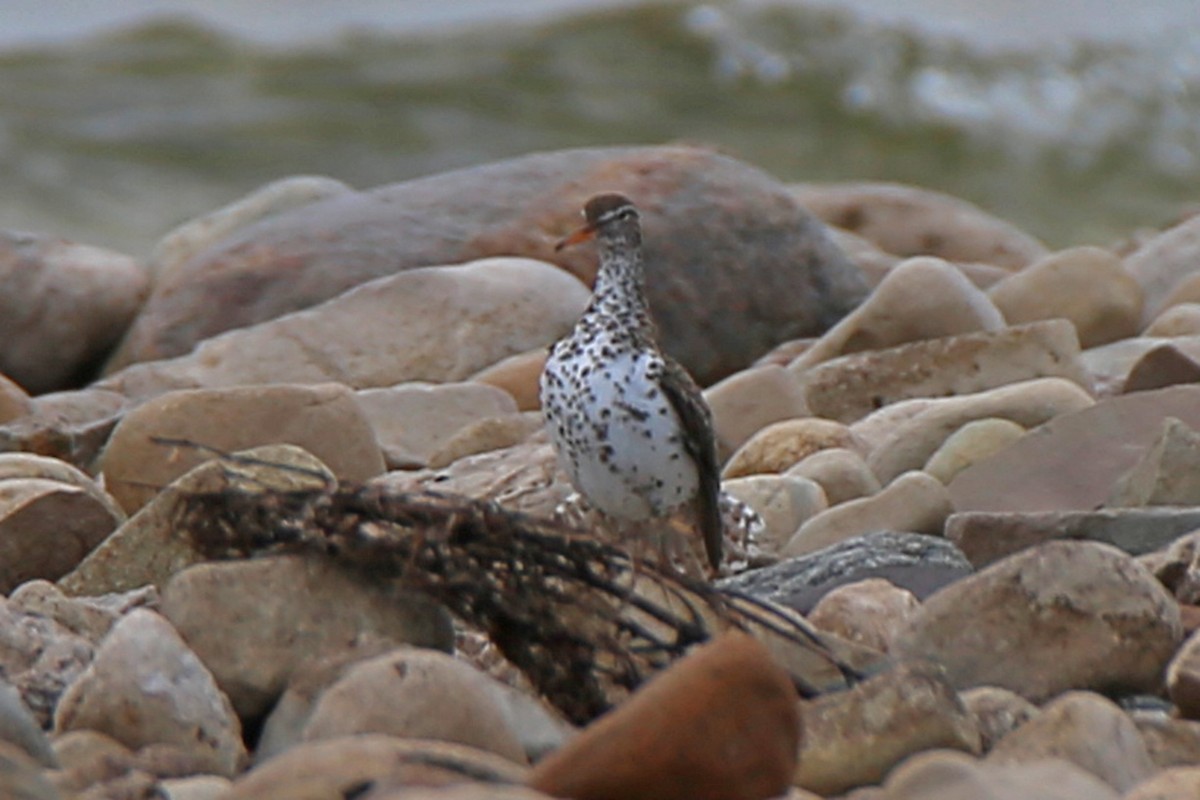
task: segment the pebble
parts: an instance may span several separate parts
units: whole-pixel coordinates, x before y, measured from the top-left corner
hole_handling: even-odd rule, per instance
[[[809,614],[825,594],[841,586],[879,577],[923,599],[945,586],[972,574],[973,568],[958,548],[941,537],[899,532],[880,531],[855,537],[815,552],[787,559],[776,564],[722,580],[719,584]]]
[[[1050,757],[1067,759],[1099,778],[1118,792],[1123,793],[1154,773],[1155,769],[1136,726],[1126,713],[1110,700],[1094,692],[1071,691],[1060,695],[1043,707],[1038,714],[999,741],[988,755],[988,760],[996,763],[1033,762]]]
[[[71,684],[59,702],[54,719],[56,732],[85,729],[106,733],[132,749],[152,744],[173,744],[202,756],[212,772],[231,777],[248,757],[241,739],[241,726],[227,698],[221,693],[207,668],[165,619],[151,611],[138,609],[123,617],[103,641],[90,665]]]
[[[1133,363],[1125,377],[1119,393],[1124,394],[1163,388],[1174,385],[1200,382],[1200,361],[1171,344],[1164,344],[1153,347]]]
[[[730,457],[723,470],[723,477],[727,479],[766,473],[781,473],[811,454],[820,450],[831,448],[854,448],[856,444],[854,437],[846,426],[834,421],[815,417],[807,417],[787,420],[767,425],[752,436]]]
[[[1166,673],[1166,682],[1168,695],[1182,717],[1192,720],[1200,720],[1200,634],[1193,633],[1183,644],[1171,660]]]
[[[1167,338],[1142,336],[1122,340],[1083,351],[1081,358],[1087,371],[1092,375],[1094,389],[1097,397],[1108,397],[1125,393],[1135,367],[1142,363],[1151,352],[1163,348],[1170,348],[1183,358],[1194,360],[1200,357],[1200,336],[1184,336]]]
[[[919,601],[912,593],[881,578],[869,578],[832,589],[819,600],[807,617],[813,625],[848,640],[882,652],[888,652],[893,637],[902,624],[919,606]]]
[[[784,474],[813,480],[822,487],[830,506],[874,494],[882,488],[878,480],[871,471],[860,454],[847,448],[829,448],[812,453],[793,465]]]
[[[798,376],[803,386],[805,402],[813,414],[849,424],[895,402],[917,397],[942,397],[968,394],[1036,378],[1053,377],[1067,378],[1088,390],[1091,381],[1081,363],[1078,339],[1069,321],[1055,319],[992,331],[966,333],[843,356],[809,368]]]
[[[540,378],[548,353],[547,347],[538,347],[522,353],[504,358],[480,370],[469,377],[470,381],[496,387],[505,391],[513,398],[519,411],[540,411]]]
[[[40,766],[21,750],[14,746],[0,741],[0,796],[17,800],[64,800],[63,796],[46,776]]]
[[[1107,250],[1098,247],[1084,246],[1057,252],[1034,263],[989,287],[988,294],[1010,325],[1060,318],[1071,322],[1083,347],[1090,347],[1134,336],[1142,326],[1143,294],[1140,285],[1123,267],[1120,259]]]
[[[1133,558],[1110,546],[1089,542],[1053,541],[1024,550],[948,586],[926,600],[892,642],[897,656],[929,659],[943,665],[952,684],[959,689],[988,685],[1007,688],[1037,703],[1072,689],[1114,689],[1155,691],[1163,670],[1182,639],[1182,630],[1177,604],[1151,574]]]
[[[1142,333],[1145,337],[1160,338],[1165,338],[1200,335],[1200,303],[1193,302],[1173,305],[1165,309],[1147,325]]]
[[[102,389],[86,388],[41,395],[31,400],[26,413],[0,425],[0,449],[36,454],[55,458],[83,469],[89,468],[103,448],[129,402],[123,395]]]
[[[355,394],[355,398],[372,429],[389,466],[393,468],[418,468],[428,465],[433,454],[443,447],[460,430],[480,420],[517,411],[517,406],[511,395],[501,389],[479,383],[463,382],[440,384],[413,382],[390,387],[361,390]]]
[[[778,364],[769,364],[740,371],[709,387],[704,392],[704,398],[711,410],[720,456],[725,459],[755,434],[769,425],[787,420],[810,416],[801,386],[790,372]]]
[[[161,605],[163,615],[176,627],[207,666],[242,718],[256,719],[280,696],[292,674],[306,662],[385,643],[427,646],[450,650],[453,639],[446,611],[422,597],[409,595],[389,586],[374,584],[326,563],[297,556],[281,556],[237,562],[201,564],[179,572],[165,585]]]
[[[1124,800],[1186,800],[1200,796],[1200,767],[1195,766],[1179,767],[1165,770],[1140,783],[1124,796]]]
[[[1000,764],[951,751],[935,750],[909,759],[889,775],[878,800],[959,800],[963,798],[986,798],[990,800],[1118,800],[1120,794],[1087,771],[1064,759],[1052,757],[1025,764]]]
[[[1159,434],[1131,469],[1118,478],[1106,505],[1110,507],[1185,506],[1200,506],[1200,435],[1176,417],[1166,417]]]
[[[1009,269],[1018,269],[1043,256],[1047,250],[1037,240],[1010,223],[986,212],[965,200],[927,189],[897,184],[861,182],[857,183],[802,184],[791,186],[792,195],[803,205],[831,225],[853,232],[873,242],[884,251],[901,256],[928,254],[951,260],[992,264]]]
[[[129,514],[137,511],[164,487],[194,467],[214,457],[214,451],[227,453],[283,442],[299,446],[323,461],[337,478],[361,483],[385,471],[384,460],[372,426],[352,391],[339,384],[314,385],[271,385],[172,391],[143,403],[126,415],[117,426],[98,464],[108,489]],[[155,439],[169,439],[191,444],[165,444]]]
[[[98,369],[110,350],[116,346],[150,289],[146,270],[132,257],[104,249],[57,238],[0,231],[0,285],[6,287],[0,301],[0,371],[33,394],[72,388]]]
[[[972,753],[980,752],[979,731],[954,690],[940,676],[937,669],[926,665],[903,664],[843,691],[824,695],[801,705],[804,731],[794,782],[798,786],[823,796],[838,794],[856,786],[878,783],[894,766],[912,754],[934,748],[950,748]]]
[[[973,717],[980,732],[982,751],[986,753],[993,749],[996,743],[1039,713],[1038,707],[1016,693],[1004,688],[989,686],[981,686],[960,692],[960,698],[966,708]]]
[[[990,417],[967,423],[950,435],[926,461],[922,470],[945,484],[949,484],[957,474],[974,463],[1001,451],[1025,435],[1026,429],[1020,425],[1007,419]]]
[[[828,504],[823,487],[814,481],[790,475],[753,475],[745,477],[722,481],[722,492],[744,502],[761,516],[765,525],[764,535],[756,541],[774,555],[779,553],[792,535],[804,522],[827,508]]]
[[[1142,714],[1134,712],[1133,718],[1153,763],[1159,770],[1177,766],[1191,766],[1200,764],[1200,722],[1169,717],[1162,713]]]
[[[1200,217],[1193,216],[1142,243],[1136,250],[1125,257],[1124,267],[1140,284],[1145,294],[1145,304],[1142,323],[1148,323],[1166,307],[1171,296],[1177,293],[1185,281],[1194,275],[1196,262],[1200,260]]]
[[[941,534],[946,519],[953,511],[948,492],[941,482],[924,472],[912,471],[898,477],[878,492],[868,497],[847,501],[817,514],[804,522],[788,541],[782,552],[785,556],[794,556],[812,552],[856,536],[890,528],[913,533]]]
[[[30,412],[32,404],[30,396],[22,387],[0,372],[0,425],[6,424]]]

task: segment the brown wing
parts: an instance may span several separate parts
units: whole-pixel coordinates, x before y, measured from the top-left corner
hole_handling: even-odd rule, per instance
[[[723,538],[723,527],[719,509],[720,475],[711,412],[704,400],[698,387],[684,368],[663,354],[664,370],[662,385],[664,393],[674,409],[683,427],[685,447],[695,462],[699,479],[699,491],[696,500],[696,523],[701,533],[709,563],[715,569],[719,568],[722,556]]]

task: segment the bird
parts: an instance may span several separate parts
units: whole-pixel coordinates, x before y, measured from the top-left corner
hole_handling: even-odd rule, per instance
[[[583,226],[557,243],[555,251],[593,239],[598,247],[599,265],[591,300],[572,331],[552,345],[540,378],[540,396],[546,427],[560,463],[574,487],[592,508],[627,530],[668,523],[680,512],[690,514],[690,524],[700,536],[709,566],[716,572],[722,561],[723,526],[720,503],[720,475],[712,415],[696,383],[682,366],[660,349],[645,292],[641,223],[638,208],[623,194],[601,193],[586,201]]]

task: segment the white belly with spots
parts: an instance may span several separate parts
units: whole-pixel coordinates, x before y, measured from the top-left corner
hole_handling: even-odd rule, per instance
[[[577,489],[598,510],[618,519],[641,520],[664,515],[694,497],[699,484],[695,465],[683,445],[679,419],[657,382],[661,364],[655,353],[618,351],[600,366],[589,369],[590,359],[561,359],[552,355],[542,379],[542,394],[547,426],[563,467]]]

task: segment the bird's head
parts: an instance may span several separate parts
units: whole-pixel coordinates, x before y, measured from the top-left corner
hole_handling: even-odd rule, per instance
[[[556,244],[555,251],[589,240],[598,235],[618,234],[626,230],[637,230],[639,214],[633,203],[626,196],[616,193],[603,193],[592,197],[586,204],[584,210],[585,224]]]

